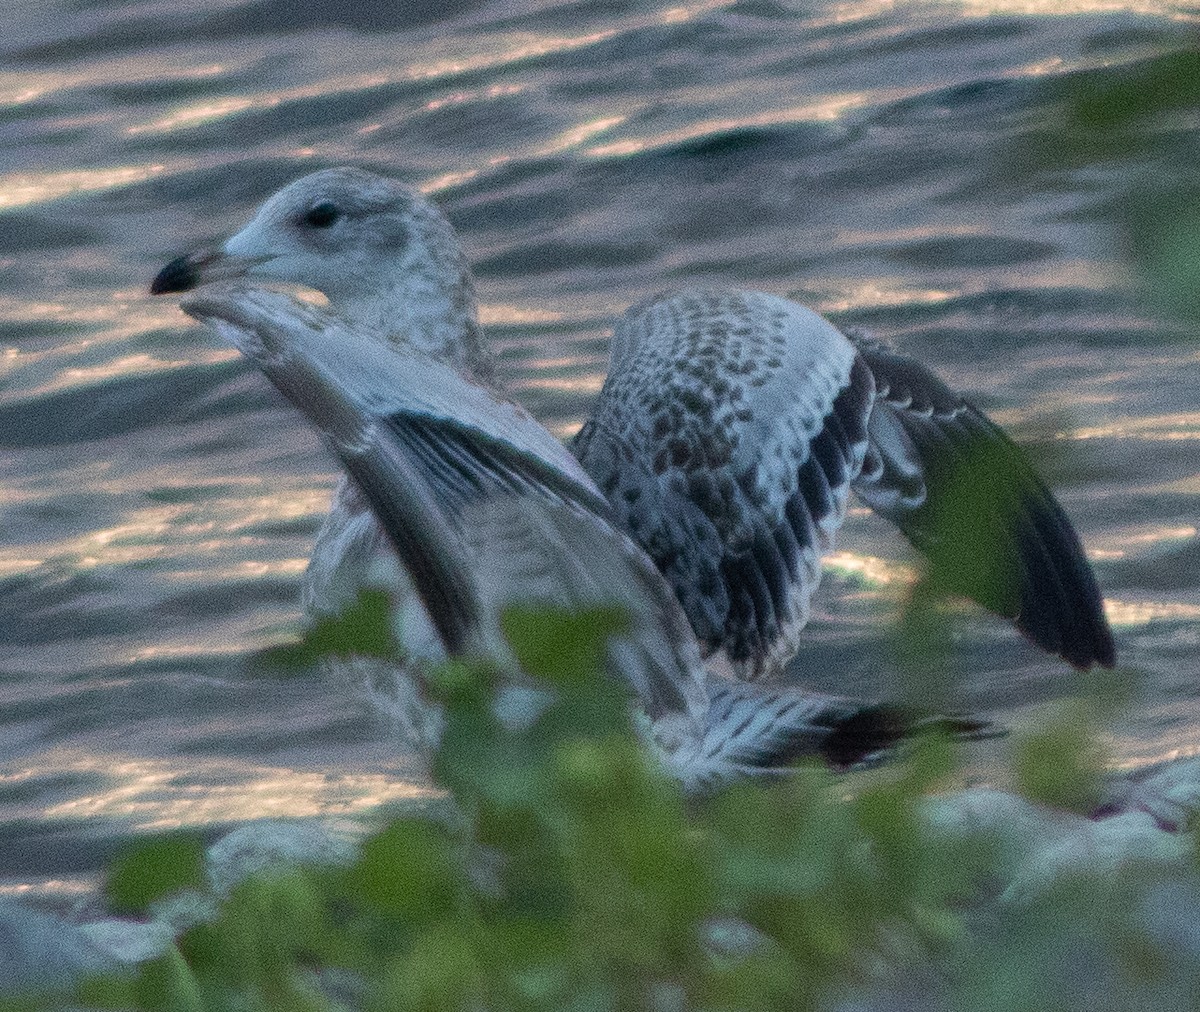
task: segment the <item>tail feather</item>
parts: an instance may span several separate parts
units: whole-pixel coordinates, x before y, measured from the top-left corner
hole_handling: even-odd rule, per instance
[[[708,680],[709,706],[700,738],[656,736],[664,761],[690,793],[702,793],[728,781],[749,776],[771,776],[785,773],[797,759],[817,756],[835,770],[845,770],[878,760],[905,740],[922,733],[940,732],[958,739],[975,740],[1005,733],[986,720],[965,716],[932,714],[915,708],[889,704],[869,705],[843,698],[818,695],[793,689],[772,689],[752,683],[735,682],[713,676]]]

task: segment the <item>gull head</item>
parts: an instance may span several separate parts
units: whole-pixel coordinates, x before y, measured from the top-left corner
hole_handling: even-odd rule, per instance
[[[151,284],[151,294],[183,292],[211,282],[245,281],[295,284],[323,293],[337,314],[350,323],[416,346],[474,372],[486,372],[487,361],[480,347],[473,279],[457,235],[441,211],[417,191],[398,182],[354,167],[325,169],[295,180],[267,199],[247,225],[230,238],[178,257],[163,267]]]

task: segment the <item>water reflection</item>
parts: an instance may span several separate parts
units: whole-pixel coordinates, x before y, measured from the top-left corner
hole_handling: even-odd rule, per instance
[[[1060,438],[1078,440],[1105,439],[1133,439],[1143,441],[1175,441],[1200,439],[1200,412],[1185,412],[1120,420],[1106,425],[1083,427],[1060,434]]]
[[[59,199],[69,195],[112,188],[143,181],[164,172],[167,167],[165,163],[156,162],[148,164],[34,173],[13,173],[0,177],[0,211]]]
[[[1171,13],[1159,2],[989,0],[732,3],[502,5],[418,2],[421,27],[399,23],[414,5],[198,1],[188,24],[156,24],[141,5],[74,5],[63,25],[36,25],[40,50],[10,31],[0,91],[13,160],[0,174],[0,209],[16,240],[1,257],[1,477],[5,743],[26,742],[30,756],[6,767],[22,790],[0,796],[3,818],[64,819],[81,838],[90,820],[148,827],[354,810],[418,789],[401,773],[362,774],[363,726],[351,689],[313,679],[279,688],[246,676],[241,657],[296,631],[300,575],[337,474],[317,441],[218,340],[142,288],[168,254],[236,227],[269,189],[322,163],[358,163],[441,192],[480,269],[482,314],[511,390],[563,437],[573,432],[604,377],[610,323],[630,304],[664,287],[705,282],[769,288],[864,324],[928,361],[1028,442],[1057,432],[1072,465],[1049,471],[1098,566],[1126,663],[1153,673],[1128,746],[1156,756],[1194,733],[1196,498],[1194,351],[1142,308],[1103,225],[1106,208],[1125,206],[1137,179],[1189,171],[1193,155],[1119,153],[1100,171],[1055,173],[1021,158],[1025,140],[1052,125],[1077,72],[1120,74],[1163,37],[1166,20],[1056,16],[1104,9]],[[846,669],[887,669],[874,637],[919,574],[900,537],[855,515],[843,550],[832,555],[803,670],[828,670],[833,692]],[[955,625],[959,645],[986,655],[970,677],[983,685],[1010,661],[1023,675],[998,696],[999,720],[1063,689],[1062,666],[1035,657],[1002,622],[972,613]],[[276,750],[300,729],[329,765],[298,770]],[[61,884],[67,859],[52,853],[40,872]],[[55,790],[37,772],[77,779]],[[1056,17],[986,19],[994,11]]]
[[[191,756],[166,759],[108,753],[96,755],[55,750],[39,755],[38,766],[0,768],[0,787],[8,789],[66,779],[97,783],[97,787],[64,801],[46,805],[37,801],[8,805],[12,817],[47,821],[122,820],[134,831],[156,831],[273,818],[352,816],[385,804],[439,797],[439,792],[428,785],[405,779],[394,774],[311,770]]]
[[[1160,0],[943,0],[949,6],[962,9],[970,16],[980,17],[994,14],[1058,16],[1123,12],[1132,14],[1163,15],[1171,16],[1181,20],[1196,20],[1198,16],[1195,10],[1189,10],[1181,6],[1174,9]]]
[[[1113,628],[1126,628],[1149,625],[1160,622],[1195,622],[1200,619],[1200,605],[1183,602],[1159,601],[1121,601],[1108,598],[1105,602],[1105,612]]]
[[[193,106],[181,108],[158,120],[144,124],[129,126],[125,131],[131,135],[158,132],[167,132],[211,122],[253,108],[264,108],[279,102],[279,98],[257,99],[246,97],[231,96]]]
[[[738,130],[806,123],[827,123],[839,120],[849,112],[885,99],[892,100],[903,97],[900,91],[890,90],[879,92],[865,92],[833,95],[797,106],[769,110],[758,113],[700,120],[677,129],[665,131],[639,138],[626,138],[584,149],[584,154],[593,158],[607,158],[628,156],[654,149],[667,148],[708,137]],[[618,117],[612,125],[621,121],[625,117]]]

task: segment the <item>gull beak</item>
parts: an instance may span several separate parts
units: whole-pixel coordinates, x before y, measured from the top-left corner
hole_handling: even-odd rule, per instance
[[[222,247],[208,247],[173,259],[160,270],[151,283],[149,292],[154,295],[188,291],[209,282],[229,280],[244,277],[251,268],[271,258],[267,257],[246,257],[231,253]]]

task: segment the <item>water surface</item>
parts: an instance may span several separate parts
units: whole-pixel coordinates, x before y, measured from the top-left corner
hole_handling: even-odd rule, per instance
[[[145,288],[163,262],[192,245],[236,230],[262,198],[299,174],[328,165],[357,164],[422,186],[450,213],[476,266],[487,329],[510,388],[558,434],[574,431],[603,380],[609,324],[630,302],[682,283],[730,284],[792,295],[843,323],[861,324],[936,367],[1031,448],[1078,526],[1106,593],[1132,698],[1111,723],[1113,756],[1133,765],[1199,746],[1200,343],[1144,306],[1122,257],[1112,215],[1156,177],[1187,177],[1199,160],[1194,122],[1164,129],[1151,148],[1076,167],[1047,160],[1073,87],[1106,81],[1194,31],[1195,12],[1161,3],[680,2],[363,3],[220,0],[26,3],[9,8],[0,63],[0,891],[69,896],[89,889],[109,853],[133,832],[178,826],[218,829],[260,815],[348,815],[425,796],[428,787],[368,701],[325,678],[270,678],[246,666],[251,653],[296,631],[298,582],[337,473],[313,436],[236,354]],[[856,510],[821,593],[796,674],[816,687],[875,695],[896,687],[887,631],[913,575],[913,556],[885,523]],[[1023,643],[1006,625],[965,608],[952,622],[954,656],[971,671],[962,700],[1020,728],[1049,701],[1083,692],[1087,684]]]

